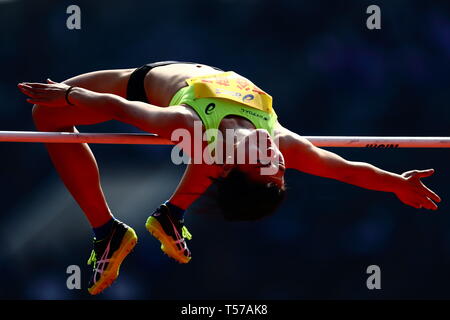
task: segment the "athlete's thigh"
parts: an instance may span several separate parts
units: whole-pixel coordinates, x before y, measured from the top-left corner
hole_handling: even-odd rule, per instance
[[[62,82],[71,86],[76,86],[84,88],[93,91],[101,93],[109,93],[121,96],[121,97],[126,98],[126,94],[128,82],[129,78],[131,74],[135,69],[117,69],[113,70],[104,70],[91,72],[79,75]]]
[[[78,125],[87,125],[99,123],[111,120],[103,114],[92,109],[82,108],[78,108],[77,106],[55,107],[36,106],[33,110],[34,119],[42,126],[48,124],[52,126],[56,125],[59,127],[68,127]],[[63,81],[63,83],[73,86],[81,87],[95,92],[116,94],[122,97],[126,97],[126,91],[129,77],[134,69],[118,69],[116,70],[108,70],[98,71],[82,74]]]

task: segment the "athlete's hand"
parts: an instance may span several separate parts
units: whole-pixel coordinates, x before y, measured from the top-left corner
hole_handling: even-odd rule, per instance
[[[428,177],[434,174],[434,169],[429,169],[427,170],[414,170],[405,172],[401,175],[403,179],[399,187],[395,192],[396,196],[405,204],[419,209],[424,208],[437,211],[438,207],[435,202],[441,202],[441,198],[435,193],[424,185],[420,179]]]
[[[17,84],[20,91],[29,97],[26,101],[32,104],[37,104],[45,106],[56,107],[66,106],[69,104],[66,100],[66,91],[71,87],[67,85],[62,83],[57,83],[47,78],[47,84],[39,83],[30,83],[26,82]]]

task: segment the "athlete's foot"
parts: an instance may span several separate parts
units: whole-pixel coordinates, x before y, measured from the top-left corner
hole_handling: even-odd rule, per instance
[[[119,274],[120,265],[137,243],[137,237],[135,231],[130,227],[123,223],[115,220],[110,235],[101,240],[96,240],[94,237],[94,248],[88,261],[89,265],[93,264],[93,274],[89,283],[88,290],[90,294],[95,295],[101,292],[108,287],[115,281]]]
[[[146,221],[146,228],[155,238],[161,242],[161,250],[169,256],[181,263],[188,263],[191,259],[191,254],[186,243],[186,239],[191,240],[192,236],[184,225],[184,221],[175,219],[170,215],[168,207],[163,203]]]

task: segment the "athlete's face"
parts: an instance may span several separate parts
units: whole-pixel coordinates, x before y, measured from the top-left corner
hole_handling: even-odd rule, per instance
[[[236,144],[237,153],[241,152],[245,153],[245,159],[244,163],[237,163],[235,166],[242,172],[246,173],[249,178],[254,181],[264,183],[272,182],[281,187],[284,183],[285,164],[283,155],[276,144],[270,136],[265,130],[253,130]]]
[[[267,162],[260,162],[256,164],[244,164],[238,165],[239,170],[246,173],[249,178],[254,181],[264,183],[272,182],[280,187],[284,185],[284,175],[285,169],[284,160],[282,155],[280,151],[276,148],[277,157],[273,157]]]

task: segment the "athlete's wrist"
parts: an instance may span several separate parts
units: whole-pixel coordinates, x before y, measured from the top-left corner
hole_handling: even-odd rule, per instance
[[[111,103],[111,96],[115,96],[114,95],[102,93],[99,93],[79,87],[70,87],[66,92],[67,99],[66,100],[67,104],[71,106],[81,106],[89,108],[94,108],[99,111],[107,110],[106,106]]]
[[[70,106],[75,106],[80,105],[80,101],[85,100],[84,96],[87,94],[83,91],[87,91],[86,90],[80,87],[75,86],[71,86],[69,87],[68,87],[65,93],[65,100],[67,105]]]
[[[66,103],[70,106],[74,106],[75,105],[71,102],[69,97],[71,93],[75,87],[73,86],[69,86],[66,90],[65,95],[65,99]]]

